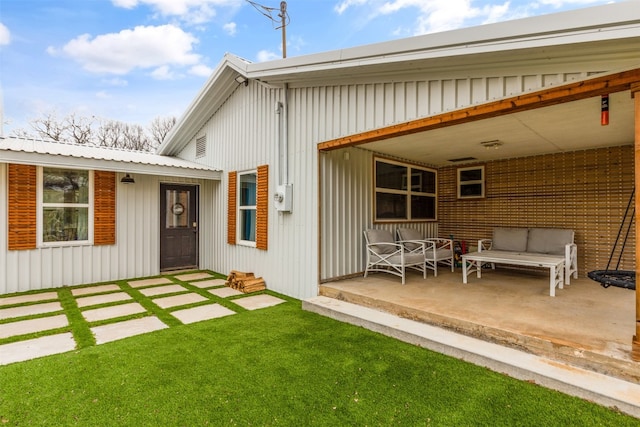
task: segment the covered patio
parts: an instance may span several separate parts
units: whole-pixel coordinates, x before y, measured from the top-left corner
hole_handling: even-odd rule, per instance
[[[634,335],[635,325],[634,319],[635,291],[619,288],[605,288],[587,278],[572,279],[571,284],[557,291],[556,297],[549,297],[548,271],[539,271],[497,267],[497,269],[484,271],[481,279],[471,276],[467,285],[463,284],[460,267],[453,273],[444,268],[439,270],[437,278],[430,273],[425,281],[419,273],[408,272],[406,285],[402,285],[397,277],[382,273],[323,283],[320,287],[320,295],[338,299],[388,312],[403,317],[450,329],[460,333],[589,369],[634,382],[640,381],[640,365],[632,360],[630,336]]]

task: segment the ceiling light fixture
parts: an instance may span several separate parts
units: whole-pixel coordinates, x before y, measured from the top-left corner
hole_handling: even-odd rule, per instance
[[[127,173],[124,177],[122,177],[120,182],[124,184],[134,184],[135,182],[134,178],[130,176],[131,175]]]
[[[480,145],[481,145],[487,149],[492,149],[490,148],[497,149],[504,144],[504,143],[498,140],[492,140],[490,141],[485,141],[480,143]]]

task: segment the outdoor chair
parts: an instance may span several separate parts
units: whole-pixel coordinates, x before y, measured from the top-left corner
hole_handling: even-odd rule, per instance
[[[403,244],[406,249],[410,251],[418,247],[420,243],[424,242],[425,246],[425,264],[427,269],[433,270],[435,278],[437,276],[437,269],[439,263],[450,267],[452,272],[454,272],[454,261],[453,242],[451,239],[437,238],[425,238],[420,231],[416,229],[401,228],[397,230],[399,242]]]
[[[392,232],[386,230],[376,229],[369,229],[364,231],[364,236],[366,244],[366,266],[364,277],[367,277],[369,272],[386,272],[401,277],[403,286],[405,283],[405,278],[406,268],[411,268],[423,272],[423,278],[426,279],[426,274],[425,261],[426,252],[425,248],[427,244],[418,242],[417,246],[411,251],[406,250],[402,244],[395,242]]]

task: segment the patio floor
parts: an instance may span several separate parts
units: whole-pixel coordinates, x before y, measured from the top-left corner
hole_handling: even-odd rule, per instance
[[[408,273],[406,285],[402,285],[398,277],[383,273],[326,283],[320,286],[320,295],[338,299],[388,312],[406,318],[444,327],[466,335],[518,349],[633,382],[640,382],[640,363],[631,360],[631,343],[635,330],[635,293],[630,290],[611,287],[606,289],[588,278],[571,279],[571,284],[562,289],[556,289],[556,297],[549,296],[548,272],[515,270],[499,267],[495,270],[484,270],[481,280],[471,275],[468,284],[463,284],[460,268],[453,272],[440,267],[438,278],[430,274],[424,281],[419,273]]]

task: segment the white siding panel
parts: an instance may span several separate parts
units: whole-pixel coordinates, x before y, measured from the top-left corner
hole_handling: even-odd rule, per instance
[[[169,182],[199,184],[200,180],[175,178],[166,179],[157,176],[135,175],[135,184],[129,185],[120,184],[121,173],[117,175],[116,245],[94,246],[90,245],[40,248],[32,250],[7,251],[7,169],[6,164],[0,162],[0,220],[1,224],[0,245],[4,248],[0,252],[0,294],[59,287],[152,275],[159,274],[159,182]]]
[[[373,224],[373,152],[356,148],[347,149],[325,152],[320,155],[320,171],[322,182],[320,208],[322,236],[320,241],[321,249],[321,281],[363,272],[365,267],[365,252],[363,230],[370,228],[381,228],[394,232],[399,224]],[[437,225],[434,221],[426,223],[415,223],[407,226],[421,229],[426,236],[437,236]]]

